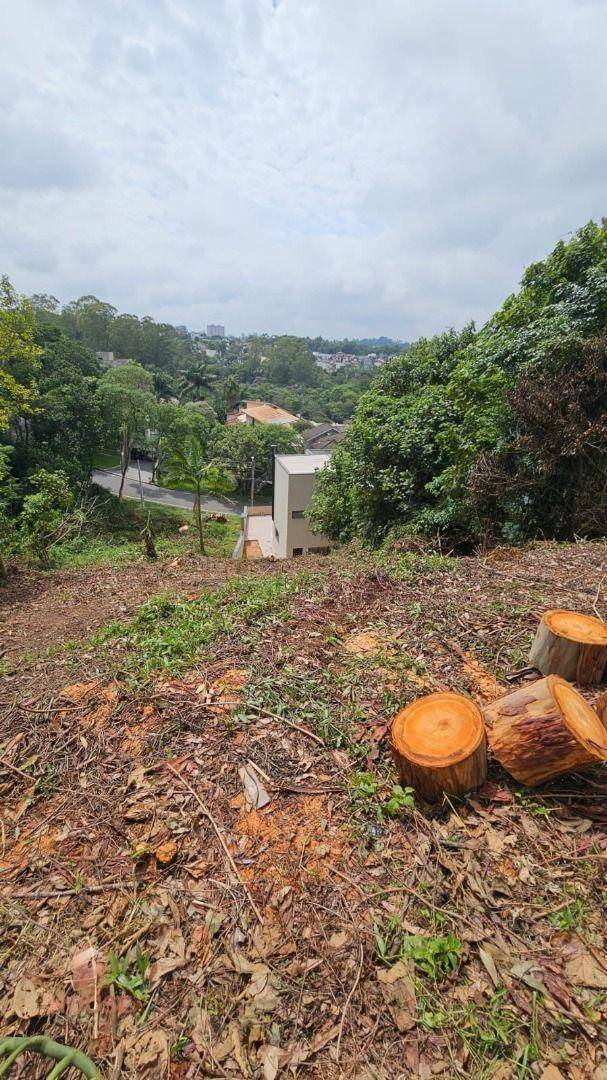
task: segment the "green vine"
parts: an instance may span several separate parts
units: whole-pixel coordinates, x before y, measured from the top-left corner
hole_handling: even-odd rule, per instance
[[[0,1038],[0,1077],[8,1076],[12,1066],[19,1056],[26,1051],[30,1051],[52,1059],[56,1062],[47,1076],[47,1080],[54,1080],[63,1075],[71,1066],[77,1069],[89,1080],[101,1080],[101,1074],[91,1059],[79,1050],[62,1045],[43,1035],[24,1037],[8,1037]]]

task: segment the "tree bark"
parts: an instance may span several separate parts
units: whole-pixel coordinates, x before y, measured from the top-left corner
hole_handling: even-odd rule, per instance
[[[391,729],[391,746],[402,785],[412,787],[418,797],[429,803],[441,801],[444,794],[459,795],[479,787],[485,780],[487,771],[486,739],[482,715],[477,705],[469,699],[454,693],[437,693],[419,699],[399,712],[394,718]]]
[[[527,786],[536,786],[568,772],[580,770],[607,759],[607,733],[597,713],[571,685],[555,674],[525,686],[507,696],[484,706],[483,710],[489,744],[498,762],[519,782]]]
[[[607,674],[607,624],[593,617],[562,610],[549,610],[542,616],[530,654],[530,664],[535,667],[544,675],[554,674],[582,685],[591,685],[605,681]]]

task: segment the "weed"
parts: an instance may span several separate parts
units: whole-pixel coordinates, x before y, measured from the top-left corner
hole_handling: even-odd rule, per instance
[[[189,1036],[182,1032],[171,1045],[170,1050],[170,1056],[172,1060],[180,1057],[182,1054],[189,1041]]]
[[[236,579],[191,601],[174,599],[160,595],[142,605],[130,623],[112,622],[96,634],[92,641],[92,645],[104,645],[119,640],[124,654],[123,669],[134,676],[137,681],[143,681],[152,673],[160,670],[179,671],[192,664],[202,650],[220,638],[234,634],[248,625],[255,624],[257,631],[271,618],[288,618],[291,612],[289,600],[314,581],[314,575],[305,572],[291,578],[281,573],[261,578]]]
[[[425,937],[415,934],[403,933],[400,929],[398,917],[394,916],[390,921],[386,932],[382,932],[378,925],[374,923],[374,932],[378,953],[383,962],[391,964],[398,960],[410,960],[418,971],[430,978],[433,983],[438,984],[443,983],[456,970],[462,951],[462,943],[452,934],[444,936]]]
[[[413,789],[409,787],[403,788],[399,785],[392,785],[390,797],[383,803],[376,797],[381,783],[369,772],[359,772],[355,774],[351,784],[351,798],[355,806],[363,809],[367,812],[373,812],[378,822],[383,822],[385,814],[389,817],[398,816],[402,811],[414,808],[415,803]]]
[[[578,898],[560,911],[555,913],[548,918],[551,925],[562,931],[567,931],[574,930],[583,926],[590,914],[590,909],[587,903],[582,898]]]
[[[548,816],[553,813],[555,808],[549,808],[527,797],[523,792],[517,791],[515,794],[515,798],[521,807],[529,813],[535,816]]]
[[[150,988],[147,977],[150,961],[144,952],[137,946],[134,963],[127,956],[120,959],[112,949],[109,954],[109,960],[108,985],[114,985],[128,993],[138,1001],[145,1002],[149,998]]]

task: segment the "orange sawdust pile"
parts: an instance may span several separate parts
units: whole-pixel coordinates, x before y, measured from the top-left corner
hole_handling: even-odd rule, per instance
[[[283,885],[297,886],[311,878],[326,879],[330,873],[328,864],[341,861],[344,839],[339,829],[331,823],[332,805],[323,795],[290,802],[280,806],[273,805],[262,811],[241,812],[236,820],[233,832],[240,835],[239,854],[253,856],[254,862],[242,870],[243,877],[253,882],[263,876]]]

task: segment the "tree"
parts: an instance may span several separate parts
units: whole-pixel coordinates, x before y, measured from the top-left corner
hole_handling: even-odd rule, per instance
[[[119,433],[121,454],[121,479],[118,496],[122,500],[126,474],[130,461],[133,448],[137,439],[145,440],[147,432],[154,422],[156,407],[153,376],[138,364],[130,363],[123,366],[109,369],[100,380],[98,391],[100,406],[106,421],[106,428],[110,436],[114,433]]]
[[[41,351],[35,340],[36,324],[33,308],[27,299],[18,297],[8,278],[4,275],[0,280],[0,430],[5,430],[21,417],[32,413],[36,394],[36,379]]]
[[[575,535],[604,536],[607,531],[606,433],[604,416],[607,408],[607,220],[598,225],[591,221],[566,243],[560,241],[544,262],[532,264],[523,275],[520,288],[478,332],[472,326],[416,342],[403,357],[389,359],[357,406],[353,424],[318,483],[313,501],[314,523],[331,535],[359,535],[376,541],[393,528],[447,535],[451,543],[470,545],[485,539],[504,537],[510,541],[541,535],[565,539]]]
[[[240,423],[234,423],[221,427],[215,452],[219,460],[228,464],[241,490],[247,489],[251,474],[251,460],[255,458],[255,474],[259,484],[272,481],[272,447],[275,446],[278,453],[296,453],[302,451],[302,441],[300,435],[293,429],[285,426],[264,424],[249,425]],[[267,486],[266,491],[272,491]]]
[[[150,441],[150,447],[154,459],[152,479],[153,484],[162,475],[163,469],[171,456],[174,447],[182,445],[189,436],[195,437],[203,447],[206,455],[210,457],[217,438],[218,426],[212,414],[198,408],[195,403],[183,406],[168,402],[157,405],[154,429]]]
[[[278,338],[269,350],[267,360],[264,365],[264,376],[271,382],[281,385],[290,385],[294,384],[315,385],[318,380],[319,371],[314,358],[304,342],[300,339],[289,336],[283,336]]]
[[[193,436],[189,436],[184,442],[183,447],[174,447],[167,468],[167,476],[177,484],[184,483],[195,489],[195,510],[201,555],[205,553],[201,499],[204,494],[216,497],[226,497],[233,491],[234,483],[228,472],[220,466],[209,461],[203,444]]]
[[[30,485],[33,491],[24,498],[19,520],[19,528],[26,543],[45,569],[49,569],[51,565],[50,555],[52,548],[73,534],[82,525],[82,513],[74,510],[74,500],[67,475],[61,471],[53,472],[41,469],[30,478]]]
[[[210,389],[214,386],[217,377],[216,373],[206,361],[199,360],[180,372],[181,377],[179,382],[180,396],[180,401],[195,401],[202,397],[202,391]]]
[[[14,465],[16,472],[24,476],[40,468],[64,470],[75,484],[88,480],[95,456],[100,447],[102,430],[100,411],[96,388],[100,369],[98,360],[90,349],[70,339],[58,326],[45,323],[37,331],[36,339],[41,349],[36,410],[30,417],[25,417],[14,433],[15,452]]]

